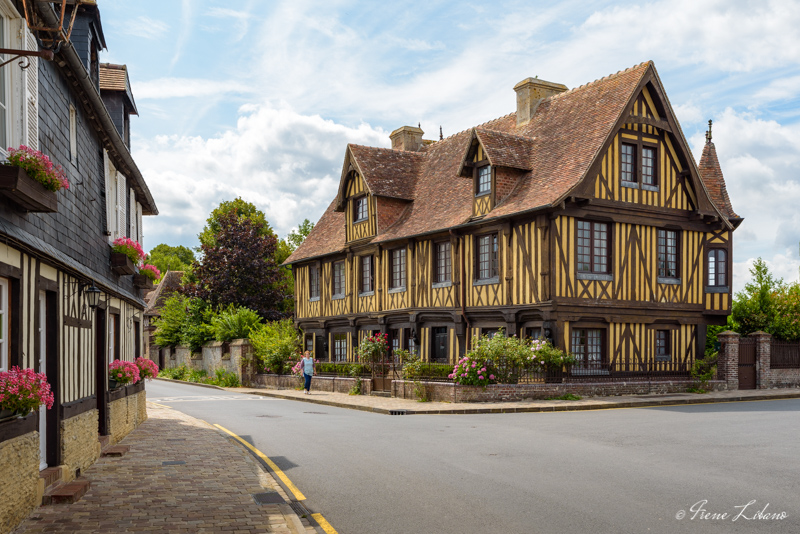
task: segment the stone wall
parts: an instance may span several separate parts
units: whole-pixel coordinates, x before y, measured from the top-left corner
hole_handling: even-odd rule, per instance
[[[631,381],[588,383],[493,384],[485,387],[457,385],[451,382],[420,382],[417,387],[414,382],[398,380],[392,382],[392,397],[418,399],[417,390],[420,389],[429,400],[443,402],[491,402],[514,401],[529,399],[543,399],[570,394],[579,395],[583,397],[625,395],[662,394],[684,392],[695,383],[690,380],[660,381]],[[712,390],[724,390],[728,388],[724,381],[716,380],[708,382]]]
[[[147,419],[145,406],[146,398],[146,392],[143,390],[138,392],[113,401],[109,404],[110,424],[109,432],[111,439],[111,444],[116,444]]]
[[[213,376],[218,368],[236,374],[241,383],[245,383],[242,368],[244,364],[247,368],[252,348],[248,340],[233,340],[230,344],[215,341],[204,345],[201,352],[192,354],[190,348],[185,346],[178,346],[170,349],[170,356],[165,359],[165,368],[177,368],[183,365],[190,369],[205,370],[209,376]]]
[[[39,475],[39,433],[34,431],[0,443],[0,472],[2,476],[2,484],[0,484],[0,534],[10,533],[36,506]]]
[[[62,477],[65,483],[75,479],[77,469],[84,471],[100,457],[101,447],[98,438],[98,423],[99,413],[97,409],[93,409],[71,418],[61,421],[61,453],[63,469],[62,468]]]
[[[252,377],[250,384],[251,387],[263,387],[269,389],[294,389],[298,388],[302,389],[303,381],[292,375],[257,374]],[[357,379],[347,377],[313,376],[311,387],[312,391],[345,393],[349,393],[355,384]],[[368,395],[372,393],[372,382],[370,378],[362,379],[361,390],[361,394]]]

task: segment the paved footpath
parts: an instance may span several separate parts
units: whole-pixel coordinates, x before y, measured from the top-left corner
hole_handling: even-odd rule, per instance
[[[288,504],[289,498],[281,487],[242,446],[207,423],[174,410],[148,403],[148,419],[119,444],[130,446],[130,451],[123,457],[102,457],[82,475],[91,481],[91,488],[78,503],[38,507],[14,532],[18,534],[48,532],[77,533],[184,533],[269,532],[297,534],[316,531],[306,519],[299,518],[289,504],[257,505],[251,494],[277,491]],[[178,465],[163,465],[163,462],[186,462]]]
[[[677,393],[671,394],[627,395],[608,397],[586,397],[577,401],[555,400],[527,400],[511,402],[461,403],[435,402],[420,402],[416,400],[388,397],[356,395],[329,392],[313,391],[313,381],[311,395],[304,394],[302,390],[253,388],[219,388],[233,392],[260,395],[385,414],[403,410],[407,415],[418,414],[445,414],[514,413],[554,411],[568,411],[677,405],[800,398],[800,388],[726,391],[712,392],[704,394]]]

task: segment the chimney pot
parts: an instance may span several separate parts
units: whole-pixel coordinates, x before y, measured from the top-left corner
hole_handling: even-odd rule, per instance
[[[527,78],[514,86],[517,97],[517,126],[523,125],[531,120],[541,102],[545,99],[568,90],[565,85],[541,80],[537,78]]]
[[[390,134],[391,143],[394,150],[415,151],[419,151],[422,147],[424,145],[422,137],[424,133],[422,129],[418,127],[408,126],[404,126],[397,129]]]

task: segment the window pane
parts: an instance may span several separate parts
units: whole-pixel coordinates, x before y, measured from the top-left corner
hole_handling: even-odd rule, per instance
[[[594,229],[593,235],[594,239],[593,250],[593,272],[598,273],[608,273],[608,226],[604,223],[593,223]]]
[[[490,278],[490,236],[482,236],[478,238],[478,279],[485,279]]]
[[[577,259],[579,272],[591,272],[591,223],[583,221],[579,221],[578,224]]]
[[[655,185],[655,148],[644,147],[642,151],[642,184]]]
[[[635,182],[636,180],[634,169],[635,161],[635,149],[633,145],[623,143],[621,147],[621,177],[622,181]]]
[[[478,169],[478,194],[486,193],[491,191],[491,167],[487,165]]]
[[[443,282],[450,281],[451,272],[450,261],[450,243],[448,242],[437,244],[436,251],[436,271],[435,282]]]

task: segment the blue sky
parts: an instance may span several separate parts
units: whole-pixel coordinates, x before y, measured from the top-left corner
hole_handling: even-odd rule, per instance
[[[735,289],[744,285],[749,263],[760,255],[786,280],[798,279],[800,230],[800,123],[800,3],[785,0],[760,2],[680,0],[645,2],[474,2],[454,1],[402,2],[302,1],[104,0],[99,3],[108,47],[101,60],[128,65],[140,117],[132,119],[132,151],[156,199],[161,215],[145,219],[145,249],[160,243],[193,246],[208,214],[220,201],[240,196],[258,205],[282,237],[306,217],[316,221],[335,194],[346,142],[389,147],[388,133],[400,126],[421,124],[427,138],[436,138],[440,124],[446,136],[515,110],[514,84],[530,75],[574,87],[647,60],[653,60],[696,159],[700,154],[708,118],[714,120],[714,139],[735,210],[746,219],[735,235]]]

